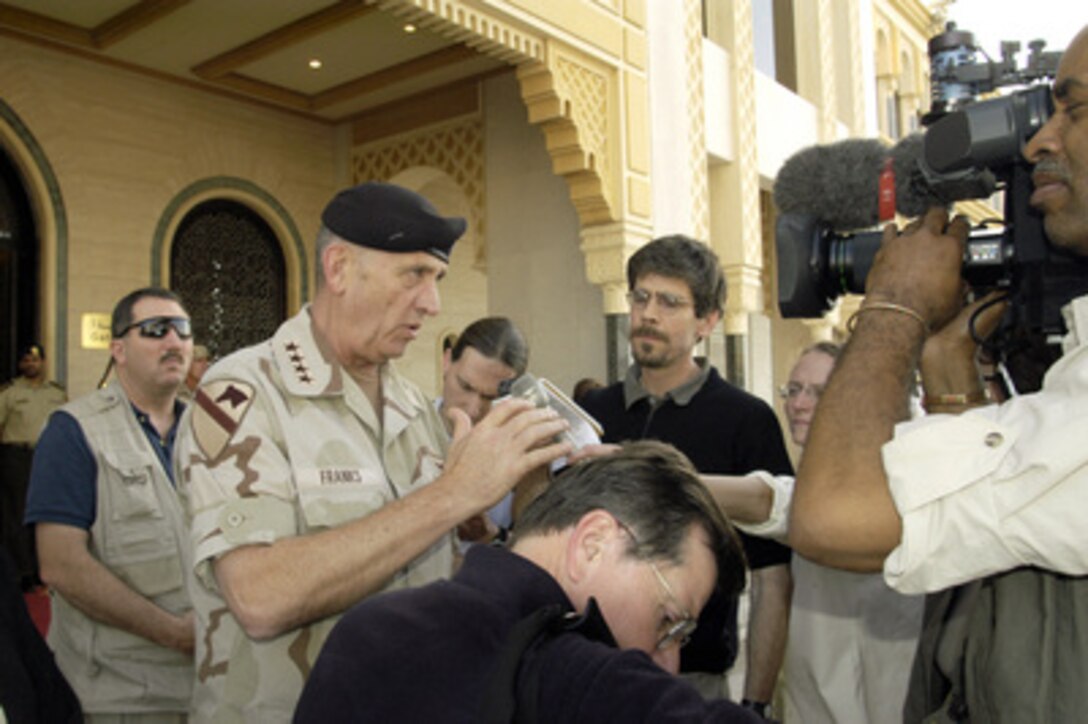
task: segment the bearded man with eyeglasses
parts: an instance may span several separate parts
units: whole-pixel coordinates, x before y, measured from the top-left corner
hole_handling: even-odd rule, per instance
[[[604,442],[612,443],[640,439],[656,439],[671,443],[688,456],[703,476],[739,475],[755,469],[790,475],[792,470],[778,422],[770,405],[724,380],[714,368],[695,357],[695,347],[717,327],[724,309],[726,286],[718,258],[707,245],[679,234],[655,239],[638,250],[628,261],[629,338],[634,361],[623,381],[585,395],[582,406],[604,426]],[[743,702],[765,716],[771,700],[785,648],[790,594],[789,549],[775,542],[741,534],[752,573],[751,609]],[[715,595],[704,609],[691,642],[682,653],[681,668],[709,699],[729,696],[725,675],[737,656],[737,596]]]
[[[175,397],[189,367],[192,350],[192,324],[179,298],[168,290],[144,287],[120,299],[112,314],[110,353],[116,377],[108,386],[71,402],[52,415],[35,448],[25,522],[34,525],[42,580],[54,590],[49,642],[58,664],[77,694],[88,721],[125,715],[125,722],[184,722],[188,708],[193,677],[194,621],[184,584],[182,559],[188,540],[184,513],[175,488],[172,459],[175,434],[184,405]]]

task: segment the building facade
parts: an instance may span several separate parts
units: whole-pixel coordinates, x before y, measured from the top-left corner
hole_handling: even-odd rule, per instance
[[[443,310],[398,365],[427,391],[437,392],[443,341],[480,315],[507,314],[527,333],[532,349],[531,370],[568,389],[581,377],[614,378],[627,364],[624,267],[627,256],[652,237],[680,231],[707,241],[722,258],[730,298],[721,331],[703,350],[735,382],[768,399],[802,346],[841,334],[843,312],[818,320],[783,320],[776,310],[773,180],[784,159],[803,146],[854,136],[902,137],[928,102],[926,40],[936,27],[933,13],[919,0],[310,0],[254,4],[241,0],[39,2],[7,0],[0,12],[0,291],[8,301],[3,353],[30,337],[46,344],[53,373],[76,396],[95,387],[106,362],[100,318],[126,290],[152,283],[176,287],[190,300],[199,340],[220,355],[258,338],[308,300],[313,290],[313,242],[322,205],[342,186],[376,178],[420,190],[444,212],[464,215],[470,221],[442,288]],[[327,79],[302,67],[324,51]]]

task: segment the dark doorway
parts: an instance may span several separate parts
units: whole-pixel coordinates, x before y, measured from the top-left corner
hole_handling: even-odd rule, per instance
[[[193,320],[195,342],[207,346],[213,359],[269,338],[286,317],[286,295],[285,262],[279,242],[269,225],[259,215],[240,203],[226,200],[214,200],[199,204],[185,216],[180,225],[171,248],[170,288],[181,296]]]
[[[3,316],[0,337],[0,381],[15,377],[17,369],[16,351],[21,344],[46,341],[40,340],[39,297],[39,245],[35,223],[23,181],[11,157],[0,146],[0,308]]]

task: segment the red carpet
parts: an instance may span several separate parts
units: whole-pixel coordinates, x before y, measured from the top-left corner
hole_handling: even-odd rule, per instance
[[[35,625],[43,637],[47,634],[51,618],[51,603],[49,595],[47,591],[44,587],[40,587],[24,594],[25,601],[30,615]]]

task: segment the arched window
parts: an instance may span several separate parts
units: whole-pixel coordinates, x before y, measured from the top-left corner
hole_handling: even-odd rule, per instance
[[[208,347],[213,357],[219,357],[270,337],[286,316],[285,259],[278,240],[270,227],[259,215],[240,203],[226,200],[212,200],[201,203],[187,213],[179,225],[170,252],[170,288],[180,294],[193,320],[195,341]]]

